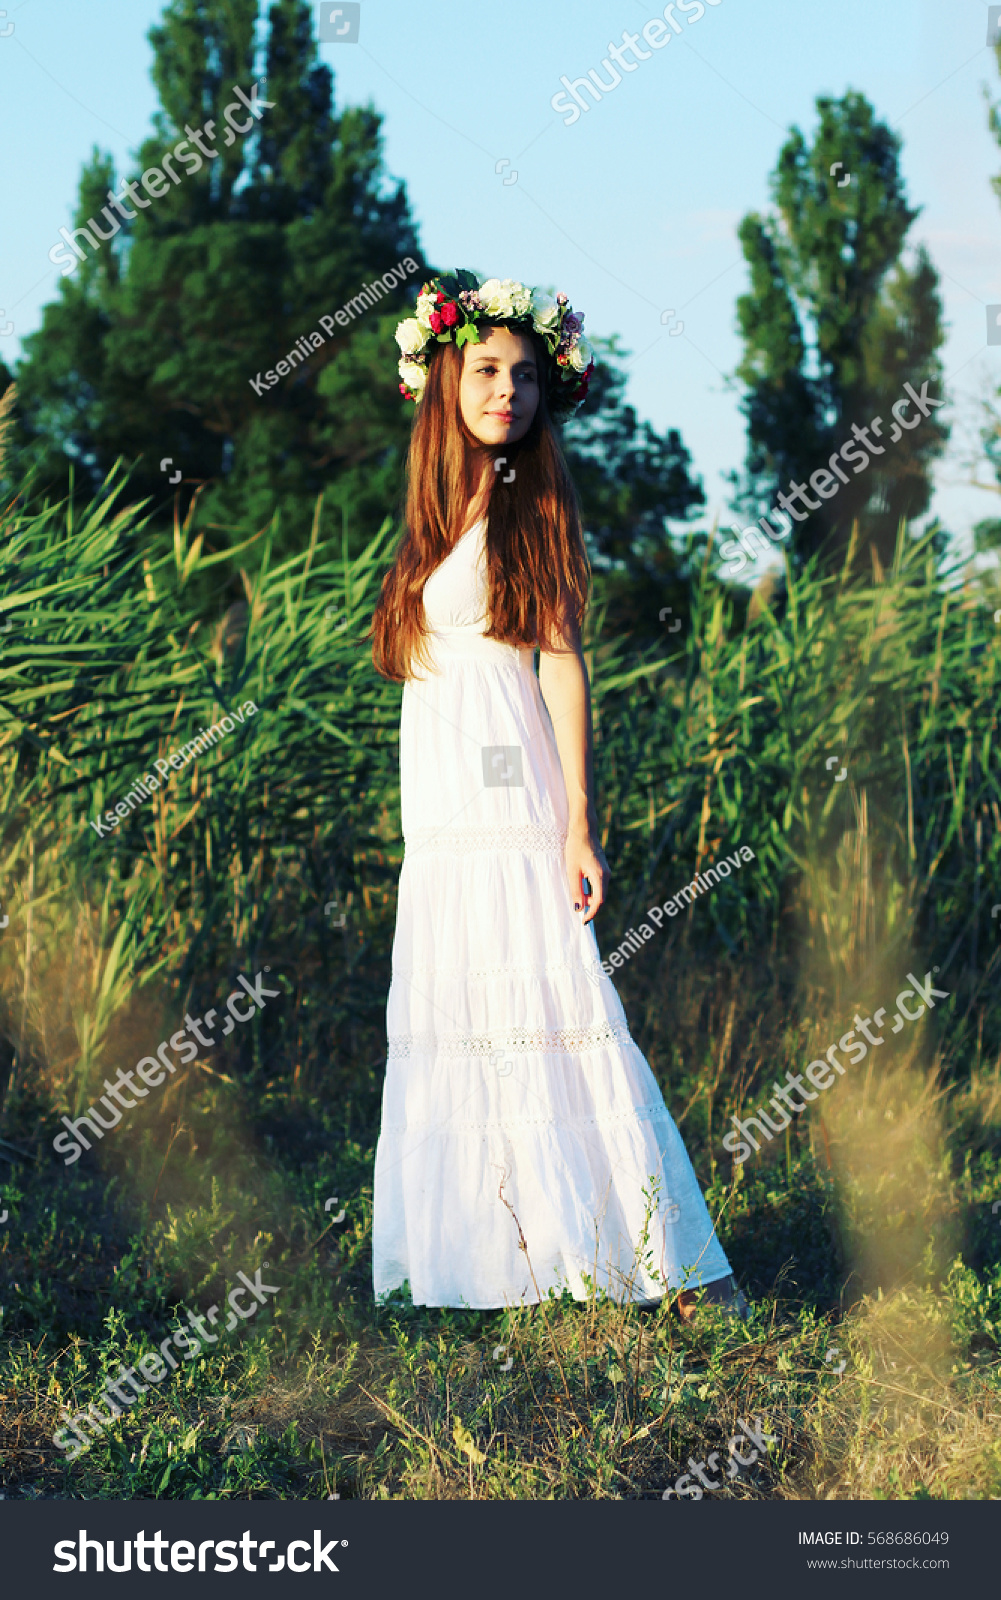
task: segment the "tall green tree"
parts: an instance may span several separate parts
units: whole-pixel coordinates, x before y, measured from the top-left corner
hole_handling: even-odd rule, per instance
[[[170,494],[160,460],[202,488],[197,517],[200,525],[261,525],[281,506],[285,540],[301,540],[317,491],[349,513],[361,538],[394,499],[411,418],[397,387],[392,330],[426,271],[403,185],[389,183],[383,168],[379,116],[371,109],[334,110],[331,71],[316,60],[311,7],[300,0],[277,0],[269,9],[263,49],[256,40],[257,0],[173,0],[150,33],[161,112],[138,154],[139,172],[166,172],[159,196],[138,184],[118,195],[135,216],[127,221],[109,200],[116,181],[111,159],[95,149],[81,180],[75,224],[99,235],[95,250],[78,236],[84,257],[64,279],[17,371],[22,442],[46,481],[64,484],[71,461],[89,491],[119,455],[134,463],[133,493]],[[278,383],[257,379],[353,299],[355,304]],[[359,291],[407,257],[419,268],[365,309]],[[210,152],[196,168],[195,149]],[[185,140],[185,156],[170,155]]]
[[[860,555],[867,565],[870,546],[885,567],[892,559],[900,517],[918,517],[930,503],[930,464],[943,449],[949,431],[941,420],[942,372],[936,353],[944,339],[937,275],[922,246],[908,263],[900,258],[917,211],[907,204],[899,164],[900,139],[875,115],[864,95],[850,91],[840,99],[817,98],[819,122],[812,145],[793,127],[771,178],[772,211],[745,215],[738,232],[750,274],[750,291],[738,299],[737,315],[745,352],[736,374],[744,386],[749,448],[738,503],[748,520],[773,508],[798,561],[824,547],[833,563],[842,560],[854,517],[860,520]],[[908,397],[907,383],[917,392],[918,403]],[[783,492],[793,509],[776,501]]]
[[[687,608],[689,566],[678,540],[688,522],[706,505],[702,482],[691,473],[691,456],[676,428],[659,433],[649,421],[641,421],[625,397],[627,379],[617,338],[593,340],[597,358],[587,400],[578,415],[564,425],[564,448],[579,494],[588,546],[596,569],[605,574],[603,587],[610,630],[663,637]],[[662,621],[659,614],[669,606],[671,614]]]

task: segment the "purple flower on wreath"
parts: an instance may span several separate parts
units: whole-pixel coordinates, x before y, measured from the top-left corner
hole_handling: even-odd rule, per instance
[[[583,316],[572,313],[567,313],[563,319],[562,328],[563,334],[579,335],[583,326]]]
[[[458,301],[468,313],[482,313],[485,308],[476,291],[464,290],[458,294]]]

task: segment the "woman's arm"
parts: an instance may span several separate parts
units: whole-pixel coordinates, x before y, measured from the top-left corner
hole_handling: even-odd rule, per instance
[[[610,872],[601,847],[593,795],[593,734],[588,676],[577,631],[569,627],[548,647],[540,647],[539,685],[553,724],[568,799],[569,825],[565,856],[571,900],[577,910],[582,908],[580,877],[582,873],[589,879],[593,893],[582,921],[591,922],[604,900]]]

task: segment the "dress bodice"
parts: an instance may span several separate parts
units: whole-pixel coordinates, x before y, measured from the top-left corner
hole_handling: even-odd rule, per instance
[[[455,628],[483,634],[486,625],[488,597],[485,544],[486,521],[480,518],[456,543],[448,554],[426,581],[423,594],[425,613],[429,626],[436,632],[449,632]]]

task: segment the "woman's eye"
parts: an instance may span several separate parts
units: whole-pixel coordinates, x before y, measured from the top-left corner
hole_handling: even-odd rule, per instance
[[[476,376],[494,376],[499,369],[494,364],[484,364],[474,369]],[[537,377],[535,369],[531,368],[515,372],[514,376],[519,381],[535,381]]]

